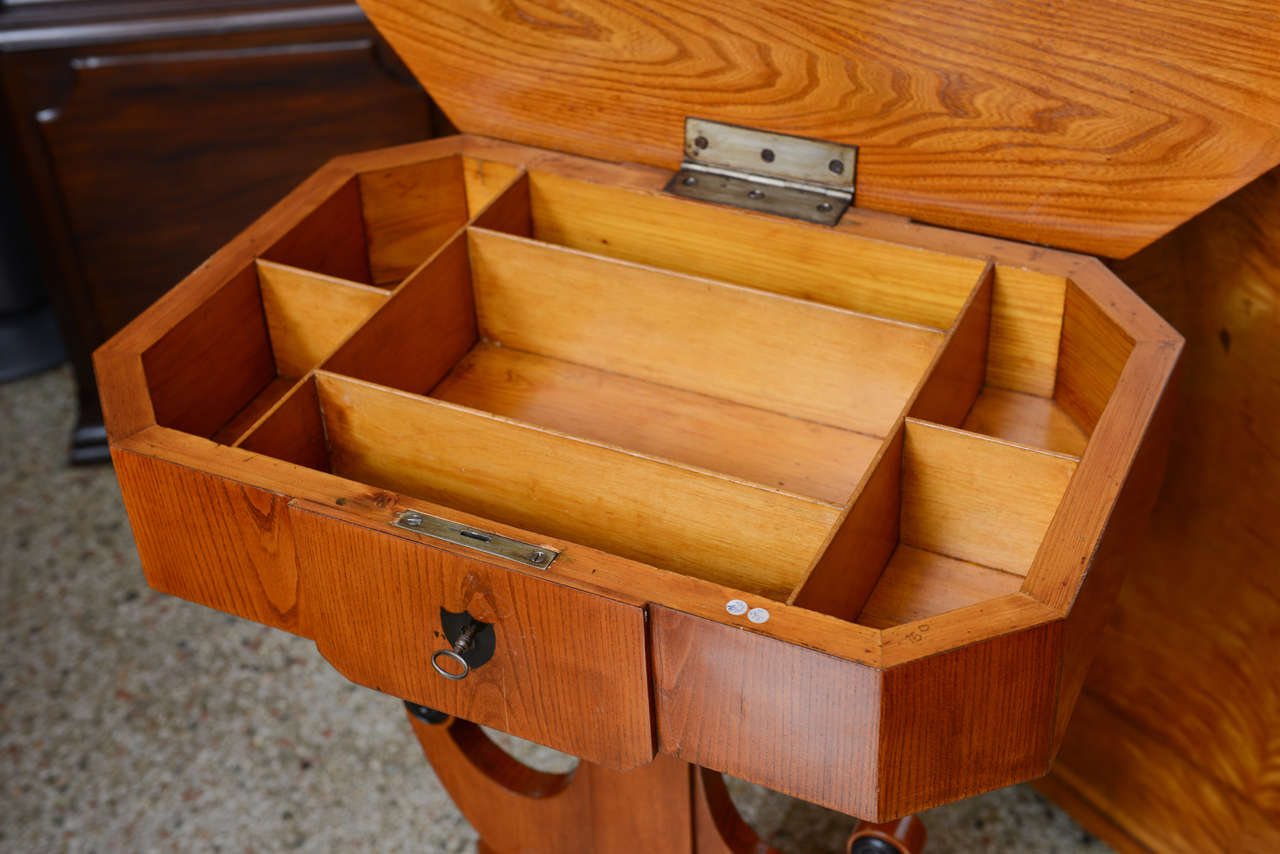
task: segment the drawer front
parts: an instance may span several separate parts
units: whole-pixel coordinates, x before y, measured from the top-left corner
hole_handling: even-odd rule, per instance
[[[652,632],[657,724],[662,750],[695,764],[736,775],[805,800],[871,821],[882,822],[1046,774],[1052,753],[1051,726],[1061,653],[1061,624],[1053,621],[881,670],[655,605]]]
[[[311,624],[318,649],[332,665],[354,682],[546,745],[596,763],[625,769],[651,761],[654,751],[647,671],[644,609],[508,569],[478,554],[470,558],[435,546],[415,535],[371,528],[328,515],[323,505],[299,501],[290,506],[302,583],[307,590]],[[492,625],[494,655],[460,680],[447,679],[432,668],[432,653],[451,647],[442,626],[442,609]]]
[[[662,750],[686,761],[738,776],[787,794],[863,818],[877,818],[876,753],[880,721],[880,674],[875,669],[655,605],[652,609],[656,706]]]

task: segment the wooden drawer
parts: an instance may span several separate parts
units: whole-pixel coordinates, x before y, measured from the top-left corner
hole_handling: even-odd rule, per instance
[[[1129,537],[1158,480],[1163,406],[1181,339],[1094,260],[870,217],[827,228],[663,195],[661,170],[610,165],[469,136],[344,158],[321,171],[97,354],[121,481],[149,579],[158,588],[314,638],[321,652],[351,680],[621,768],[662,751],[867,818],[882,820],[1046,772],[1114,587],[1088,571],[1093,555]],[[432,670],[452,613],[492,625],[494,656],[457,682]],[[407,511],[443,518],[477,541],[508,536],[547,558],[537,566],[405,527]]]

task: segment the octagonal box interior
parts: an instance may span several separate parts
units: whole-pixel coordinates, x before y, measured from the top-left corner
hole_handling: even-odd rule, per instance
[[[834,229],[664,195],[664,169],[611,164],[470,136],[342,158],[319,172],[97,353],[116,466],[148,580],[157,589],[306,636],[350,680],[620,769],[644,764],[660,750],[864,818],[882,820],[1043,774],[1049,767],[1117,580],[1088,572],[1098,550],[1122,548],[1151,501],[1164,454],[1167,397],[1182,341],[1096,260],[853,212]],[[493,625],[495,655],[462,681],[437,675],[430,654],[447,645],[442,610]],[[555,556],[541,568],[397,526],[406,509],[444,518],[479,537],[507,536]]]

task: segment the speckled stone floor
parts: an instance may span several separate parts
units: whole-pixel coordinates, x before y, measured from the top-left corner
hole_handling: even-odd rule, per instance
[[[69,469],[63,462],[74,413],[69,373],[64,369],[0,387],[0,489],[6,499],[0,522],[0,852],[143,852],[410,851],[444,854],[473,851],[474,834],[443,792],[415,745],[398,700],[353,686],[331,670],[307,641],[151,592],[144,583],[111,469]],[[928,812],[931,854],[957,852],[1098,853],[1109,851],[1041,796],[1026,787],[1016,787]],[[787,854],[835,854],[849,831],[851,820],[745,784],[734,784],[735,797],[770,841]]]

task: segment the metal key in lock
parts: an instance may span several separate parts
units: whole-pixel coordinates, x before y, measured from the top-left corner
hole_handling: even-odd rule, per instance
[[[445,678],[456,681],[466,678],[472,670],[485,664],[494,654],[496,643],[492,624],[476,620],[467,612],[453,613],[441,607],[441,624],[446,638],[452,642],[452,647],[436,650],[431,657],[431,663],[436,672]],[[461,668],[458,672],[447,669],[442,662],[452,661]]]

